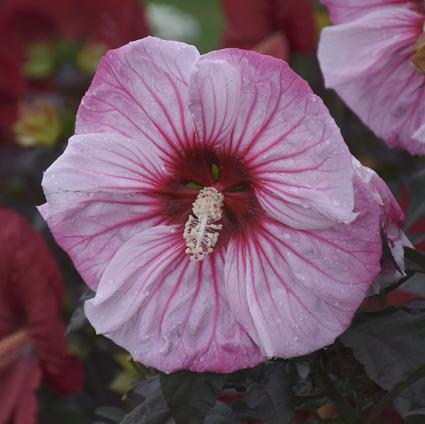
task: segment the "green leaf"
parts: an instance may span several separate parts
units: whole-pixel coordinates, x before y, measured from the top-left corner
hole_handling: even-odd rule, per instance
[[[118,408],[114,407],[106,406],[102,406],[104,407],[100,407],[96,408],[95,413],[97,415],[100,417],[107,419],[113,422],[114,423],[118,423],[122,420],[125,415],[125,412],[124,412]]]
[[[49,77],[54,71],[55,66],[54,55],[54,48],[51,44],[43,42],[44,43],[36,43],[30,46],[27,51],[27,60],[23,68],[23,72],[27,77],[36,79],[40,79]]]
[[[425,364],[425,302],[417,302],[408,308],[392,308],[379,313],[373,313],[361,314],[349,329],[340,338],[343,344],[353,350],[354,355],[364,366],[369,377],[385,390],[390,391],[400,382],[406,379],[414,371]],[[402,396],[407,397],[423,404],[425,397],[425,382],[420,382],[403,392]]]
[[[286,364],[283,362],[275,362],[264,365],[259,379],[248,386],[245,398],[248,406],[260,416],[266,424],[283,424],[291,422],[293,414],[291,381],[286,369]]]
[[[425,378],[425,365],[424,365],[412,372],[406,379],[395,385],[391,391],[384,396],[382,400],[375,405],[371,412],[369,416],[366,424],[373,424],[380,414],[389,403],[397,396],[414,383]]]
[[[238,192],[243,191],[247,188],[242,184],[239,184],[225,190],[227,192]]]
[[[202,185],[195,182],[188,182],[187,184],[186,182],[186,187],[191,189],[198,190],[202,190],[203,188],[203,186]]]
[[[405,247],[404,251],[405,255],[405,258],[407,262],[407,266],[408,265],[412,264],[415,271],[425,273],[425,254],[415,249],[409,248],[410,247]]]
[[[404,414],[404,417],[413,416],[421,415],[425,415],[425,408],[419,408],[408,412]]]
[[[347,423],[355,423],[357,420],[357,413],[355,409],[351,406],[347,399],[344,398],[339,391],[325,371],[318,365],[316,368],[316,377],[320,385],[328,396],[330,400],[334,403],[341,415]]]
[[[411,183],[410,202],[407,215],[407,227],[409,227],[419,220],[425,216],[425,170],[419,173],[412,179]]]
[[[233,416],[243,422],[248,421],[248,422],[253,421],[258,421],[262,418],[258,412],[251,409],[244,400],[235,400],[231,402],[232,412],[232,416]]]
[[[215,404],[217,397],[223,386],[225,379],[225,375],[210,373],[193,373],[186,371],[180,371],[173,374],[160,373],[160,383],[163,394],[166,400],[171,413],[177,424],[197,424],[202,423],[209,411]]]
[[[67,40],[61,40],[57,42],[55,56],[56,63],[61,64],[65,64],[74,63],[76,59],[78,52],[80,48],[80,43],[75,41]]]
[[[219,166],[217,164],[213,163],[211,167],[212,177],[213,175],[213,180],[217,182],[217,180],[218,182],[220,177],[220,173]]]
[[[213,409],[212,409],[207,417],[204,422],[204,424],[238,424],[241,422],[234,418],[232,408],[222,402],[217,402]]]
[[[160,386],[159,375],[152,378],[141,382],[139,382],[132,391],[142,397],[143,401],[120,421],[120,424],[173,424],[174,422],[172,418],[165,399],[163,396]]]

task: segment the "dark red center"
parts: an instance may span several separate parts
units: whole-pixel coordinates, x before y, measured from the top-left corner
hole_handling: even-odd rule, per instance
[[[172,224],[185,224],[192,211],[192,205],[203,187],[214,187],[224,195],[223,218],[221,222],[223,226],[220,236],[221,241],[225,241],[235,232],[244,232],[246,228],[254,224],[260,213],[261,209],[253,189],[254,177],[240,159],[222,151],[202,148],[192,148],[172,162],[170,175],[160,185],[160,189],[155,193],[155,197],[161,201],[161,210]]]

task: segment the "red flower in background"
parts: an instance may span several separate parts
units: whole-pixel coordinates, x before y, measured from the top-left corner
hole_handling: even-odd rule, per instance
[[[78,359],[68,354],[64,336],[65,324],[60,318],[63,300],[63,287],[61,274],[43,238],[36,232],[24,220],[11,210],[0,209],[0,424],[31,424],[36,422],[37,406],[35,392],[39,385],[42,377],[60,394],[71,394],[81,390],[83,383],[83,371]]]
[[[227,24],[222,41],[222,47],[236,47],[246,49],[254,49],[264,54],[269,54],[279,58],[287,60],[292,51],[311,52],[316,48],[317,34],[313,7],[310,0],[222,0],[222,9],[227,20]]]
[[[143,9],[141,3],[137,0],[130,0],[123,2],[119,0],[37,0],[4,0],[0,5],[0,18],[1,50],[15,56],[20,55],[25,55],[25,49],[29,43],[61,36],[67,39],[79,40],[88,40],[102,42],[111,48],[117,47],[132,40],[144,37],[148,34],[148,28]]]
[[[107,48],[115,48],[132,40],[144,37],[149,33],[142,3],[138,0],[59,0],[3,0],[0,5],[0,128],[9,128],[17,118],[19,99],[23,97],[26,90],[27,82],[22,72],[30,48],[40,42],[53,41],[61,39],[98,43]]]
[[[0,56],[0,128],[7,128],[17,119],[18,113],[18,106],[19,98],[25,93],[25,82],[20,73],[19,66],[12,60],[7,57],[1,51]]]

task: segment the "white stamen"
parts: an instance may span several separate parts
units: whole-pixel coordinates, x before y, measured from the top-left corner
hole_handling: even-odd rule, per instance
[[[183,236],[186,241],[186,248],[185,252],[189,255],[191,260],[196,261],[201,261],[209,254],[213,252],[215,246],[218,240],[219,233],[222,228],[222,224],[216,224],[222,217],[222,210],[224,198],[223,194],[212,187],[206,187],[200,191],[193,205],[193,215],[190,215],[186,223]]]

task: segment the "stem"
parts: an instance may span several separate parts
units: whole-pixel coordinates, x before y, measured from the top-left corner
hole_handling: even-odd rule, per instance
[[[316,370],[316,374],[318,378],[319,383],[322,387],[326,393],[335,405],[343,418],[349,423],[355,424],[357,421],[357,412],[343,396],[342,396],[329,377],[323,370],[319,365]]]
[[[414,383],[418,380],[425,377],[425,365],[424,365],[414,371],[403,381],[395,385],[376,405],[372,410],[365,424],[373,424],[376,419],[378,418],[385,406],[405,389],[409,386]]]

